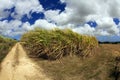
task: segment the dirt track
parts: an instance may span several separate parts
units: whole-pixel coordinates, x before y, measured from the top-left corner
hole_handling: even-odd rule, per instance
[[[50,78],[46,77],[46,75],[44,74],[42,69],[36,65],[35,65],[33,61],[29,60],[31,59],[27,57],[26,53],[22,47],[20,43],[17,43],[8,54],[1,64],[0,79],[1,80],[50,80]]]

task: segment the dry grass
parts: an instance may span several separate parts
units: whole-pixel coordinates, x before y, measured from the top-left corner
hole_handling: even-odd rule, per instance
[[[37,29],[28,32],[23,35],[21,39],[22,42],[26,42],[24,44],[25,48],[29,51],[29,55],[39,57],[49,59],[53,59],[51,60],[62,58],[64,56],[70,55],[70,56],[74,55],[83,56],[85,57],[93,54],[92,50],[97,46],[98,46],[98,42],[95,37],[82,35],[78,34],[67,29],[68,30],[61,30],[57,29],[53,30],[46,30],[38,28],[35,28]]]
[[[120,66],[115,64],[120,62],[116,61],[116,57],[119,57],[120,51],[118,47],[118,45],[99,45],[99,48],[98,46],[98,42],[95,37],[82,35],[75,33],[70,30],[64,30],[62,31],[57,29],[49,31],[37,28],[37,29],[31,31],[24,34],[21,40],[22,41],[25,48],[29,53],[29,55],[37,57],[41,57],[39,58],[32,58],[36,63],[38,65],[43,68],[45,73],[50,76],[53,77],[53,80],[115,80],[116,76],[117,76],[120,75],[120,72],[117,68],[116,70],[115,67],[120,68]],[[41,58],[51,59],[55,59],[54,61],[46,60]],[[119,71],[119,75],[118,73]]]
[[[108,47],[106,51],[103,46],[101,47],[96,49],[97,54],[93,55],[95,56],[88,57],[84,59],[81,57],[79,57],[75,55],[71,57],[69,56],[63,58],[59,60],[52,61],[37,59],[33,59],[36,63],[37,64],[43,68],[45,73],[48,75],[53,77],[53,80],[114,80],[115,78],[116,77],[112,74],[116,71],[114,69],[116,62],[115,57]],[[109,52],[108,50],[109,49]]]

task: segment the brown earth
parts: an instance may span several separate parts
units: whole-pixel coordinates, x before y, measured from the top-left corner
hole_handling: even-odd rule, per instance
[[[50,78],[43,73],[43,69],[39,66],[36,65],[27,55],[20,43],[17,43],[8,54],[1,64],[0,76],[0,80],[50,80]]]
[[[100,46],[102,49],[103,50],[99,52],[99,53],[103,51],[105,51],[109,53],[111,53],[115,56],[118,57],[116,56],[120,56],[120,44],[100,44]]]

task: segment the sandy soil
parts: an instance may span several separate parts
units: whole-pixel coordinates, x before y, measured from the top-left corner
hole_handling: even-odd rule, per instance
[[[26,53],[20,43],[17,43],[8,54],[1,64],[0,79],[1,80],[52,80],[49,78],[43,73],[43,69],[34,64],[34,62],[29,58],[28,57],[26,54]]]

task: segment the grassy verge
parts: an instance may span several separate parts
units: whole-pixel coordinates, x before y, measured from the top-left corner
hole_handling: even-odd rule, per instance
[[[36,63],[38,65],[43,68],[45,73],[53,78],[53,80],[118,80],[120,79],[115,79],[120,75],[120,71],[118,70],[120,67],[120,65],[118,65],[118,61],[119,49],[117,44],[117,46],[109,45],[99,45],[98,42],[95,37],[82,35],[75,33],[70,30],[64,30],[62,31],[57,29],[55,30],[51,30],[49,31],[37,28],[36,29],[26,33],[22,36],[21,40],[23,43],[23,45],[28,52],[28,55],[30,55],[33,57],[38,57],[35,59],[36,58],[32,58]],[[114,53],[115,51],[115,55]],[[52,58],[52,62],[51,60]]]
[[[34,59],[34,60],[36,63],[37,64],[44,69],[44,72],[48,75],[53,77],[53,80],[114,80],[115,78],[115,76],[111,74],[115,73],[113,72],[115,71],[114,68],[115,62],[116,64],[115,58],[112,54],[112,53],[105,51],[102,49],[99,50],[97,49],[98,54],[95,54],[95,55],[91,57],[85,58],[84,59],[81,57],[76,56],[76,55],[71,57],[69,56],[63,58],[59,60],[51,61],[46,60]],[[101,52],[98,52],[99,51]]]
[[[0,64],[1,62],[7,54],[11,48],[11,47],[18,41],[14,40],[0,36]]]
[[[38,57],[46,59],[50,59],[53,60],[61,58],[68,55],[72,56],[73,55],[83,56],[85,57],[93,54],[92,50],[96,47],[98,46],[98,42],[95,37],[82,35],[78,34],[67,29],[68,30],[61,30],[57,29],[53,30],[46,30],[38,28],[34,29],[36,30],[32,30],[24,34],[21,39],[22,42],[26,42],[23,44],[25,48],[29,51],[29,55]]]

